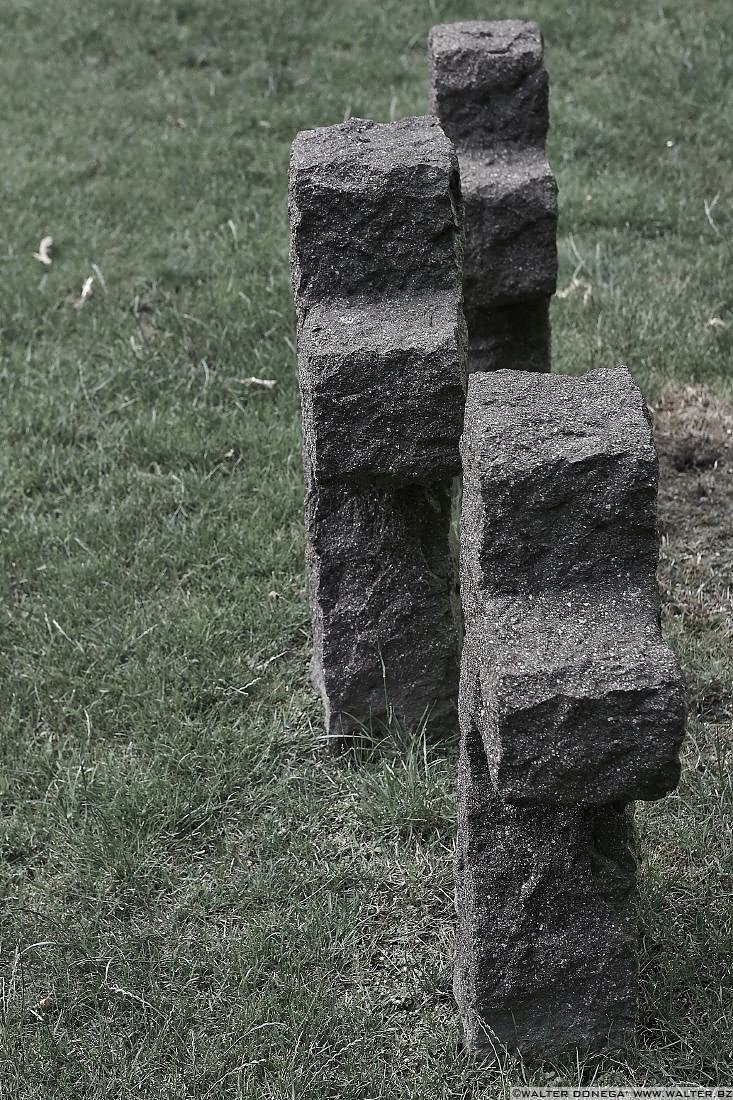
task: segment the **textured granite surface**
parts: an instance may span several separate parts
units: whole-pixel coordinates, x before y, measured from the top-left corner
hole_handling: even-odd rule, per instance
[[[456,729],[460,611],[457,598],[457,564],[450,533],[451,483],[460,470],[459,444],[465,399],[467,339],[462,307],[462,205],[456,153],[434,118],[417,118],[384,125],[360,119],[299,134],[293,144],[290,172],[291,267],[296,316],[306,490],[306,546],[314,640],[313,679],[323,701],[327,737],[334,746],[392,714],[411,725],[428,713],[430,728],[444,732]]]
[[[471,22],[433,26],[428,43],[430,74],[430,107],[457,148],[465,208],[466,254],[464,268],[465,311],[470,340],[469,368],[472,372],[501,369],[550,370],[549,297],[555,292],[557,273],[557,186],[544,152],[549,113],[548,76],[543,64],[543,39],[536,23],[513,21]]]
[[[503,1043],[532,1063],[565,1053],[595,1052],[620,1045],[634,1025],[636,992],[636,849],[631,800],[661,797],[677,783],[685,716],[684,686],[678,663],[661,637],[655,572],[657,560],[656,504],[657,464],[648,412],[628,370],[598,370],[579,378],[511,371],[474,374],[470,380],[461,448],[464,470],[461,528],[461,591],[466,631],[462,653],[459,710],[461,734],[456,882],[457,936],[454,986],[468,1049],[489,1059]]]
[[[471,376],[462,447],[464,474],[461,528],[462,550],[461,580],[467,635],[480,676],[482,725],[490,769],[499,794],[510,802],[559,804],[597,803],[661,797],[675,786],[679,776],[678,753],[685,730],[685,693],[678,662],[661,638],[656,574],[657,554],[656,508],[657,464],[649,418],[640,393],[627,370],[598,370],[579,378],[508,372]]]
[[[350,486],[313,489],[306,494],[307,560],[314,635],[313,680],[323,700],[327,736],[336,744],[374,720],[386,720],[390,706],[397,718],[412,726],[429,710],[431,730],[447,734],[455,730],[459,653],[456,556],[451,539],[451,491],[447,482],[429,486],[379,487],[354,491]]]
[[[454,991],[461,1014],[465,1045],[481,1058],[492,1059],[499,1043],[532,1062],[566,1053],[595,1052],[623,1041],[634,1023],[638,968],[636,954],[637,921],[636,848],[632,811],[625,807],[519,807],[506,804],[493,788],[480,732],[462,713],[462,739],[459,772],[459,825],[456,855],[456,888],[457,924]],[[471,693],[462,685],[462,699]]]

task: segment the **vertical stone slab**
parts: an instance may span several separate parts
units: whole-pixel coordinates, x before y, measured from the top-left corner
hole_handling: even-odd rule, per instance
[[[327,736],[337,747],[375,720],[385,721],[391,712],[410,727],[416,725],[428,712],[431,730],[453,732],[457,726],[456,706],[459,659],[457,561],[451,535],[451,487],[448,481],[432,485],[382,486],[355,490],[350,486],[312,488],[306,492],[306,553],[313,632],[312,679],[323,703]]]
[[[313,679],[324,704],[327,736],[336,746],[369,725],[393,715],[411,726],[426,716],[433,730],[455,729],[459,642],[456,557],[451,538],[451,482],[460,470],[459,443],[465,399],[467,340],[462,309],[462,207],[456,154],[435,118],[421,118],[380,125],[363,119],[299,134],[293,145],[290,173],[291,267],[296,314],[306,496],[306,553],[314,638]]]
[[[470,378],[462,452],[461,583],[465,628],[459,704],[461,739],[456,897],[458,917],[455,987],[468,1047],[485,1056],[498,1041],[534,1060],[569,1050],[596,1051],[619,1042],[633,1022],[635,995],[635,843],[629,802],[660,797],[676,785],[685,720],[684,686],[678,663],[661,638],[655,571],[657,559],[656,512],[657,465],[648,413],[628,370],[596,370],[578,379],[522,372],[477,373]]]
[[[470,340],[469,371],[521,369],[537,372],[550,370],[549,300],[556,287],[557,184],[544,152],[548,124],[548,78],[543,63],[543,39],[536,23],[511,20],[496,22],[466,22],[433,26],[429,37],[430,107],[457,148],[465,206],[466,247],[464,273],[465,310]]]
[[[633,1025],[638,991],[635,835],[631,810],[624,806],[596,808],[520,807],[507,805],[493,789],[480,732],[463,734],[459,770],[459,819],[456,860],[457,923],[453,990],[460,1012],[465,1046],[482,1059],[490,1059],[505,1046],[531,1062],[578,1051],[598,1051],[623,1039]]]
[[[673,789],[680,777],[678,755],[685,728],[685,695],[680,667],[661,637],[656,579],[657,553],[656,509],[657,463],[649,418],[639,390],[627,369],[593,371],[579,378],[511,372],[478,375],[471,380],[463,439],[462,584],[475,597],[466,603],[466,629],[481,677],[482,727],[493,780],[501,798],[516,804],[595,804],[658,798]]]

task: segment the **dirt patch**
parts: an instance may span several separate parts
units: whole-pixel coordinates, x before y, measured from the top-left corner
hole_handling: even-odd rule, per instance
[[[662,537],[659,577],[666,626],[687,658],[691,712],[704,722],[729,723],[733,716],[733,691],[731,646],[733,634],[733,401],[717,396],[701,385],[669,389],[652,409],[655,436],[660,462],[659,517]]]

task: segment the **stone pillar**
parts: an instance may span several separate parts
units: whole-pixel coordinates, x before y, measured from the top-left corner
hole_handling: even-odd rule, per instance
[[[657,465],[648,413],[630,373],[622,369],[595,371],[578,378],[506,371],[470,378],[462,451],[464,480],[461,525],[461,583],[466,631],[460,689],[461,748],[456,889],[458,920],[455,989],[468,1047],[487,1056],[498,1042],[536,1060],[571,1050],[597,1051],[620,1040],[634,1020],[636,989],[635,851],[631,800],[659,798],[676,786],[685,720],[684,689],[679,665],[661,637],[656,575],[657,553],[656,511]]]
[[[305,480],[306,552],[314,638],[313,680],[323,699],[327,737],[338,745],[361,729],[392,714],[407,724],[417,724],[427,711],[432,729],[455,729],[459,648],[457,566],[451,542],[451,482],[461,469],[458,447],[463,418],[467,348],[461,282],[463,243],[460,186],[456,154],[435,118],[419,118],[383,125],[355,118],[341,125],[299,133],[293,145],[290,173],[291,267],[296,314]]]
[[[535,22],[469,22],[433,26],[428,45],[430,72],[430,107],[458,151],[465,208],[466,246],[464,276],[465,310],[470,342],[469,371],[521,369],[537,372],[550,370],[549,300],[556,287],[557,186],[544,152],[548,123],[548,78],[544,66],[542,36]]]

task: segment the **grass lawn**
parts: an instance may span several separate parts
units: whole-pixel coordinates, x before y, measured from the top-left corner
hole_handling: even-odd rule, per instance
[[[3,69],[0,360],[3,408],[0,453],[2,610],[0,752],[0,1098],[23,1098],[495,1098],[512,1082],[733,1082],[733,909],[731,571],[733,564],[733,226],[730,121],[733,116],[733,8],[729,2],[517,0],[512,6],[411,0],[92,0],[88,4],[1,0]],[[304,591],[298,407],[287,255],[286,176],[290,142],[297,130],[361,115],[383,120],[426,111],[426,32],[435,21],[530,16],[542,24],[552,85],[551,159],[561,186],[561,288],[576,277],[592,284],[591,300],[572,294],[553,305],[555,368],[573,372],[625,362],[657,408],[662,455],[663,587],[667,634],[688,669],[693,716],[680,791],[639,813],[645,848],[643,994],[637,1036],[622,1057],[531,1073],[516,1064],[481,1073],[460,1053],[450,979],[455,746],[430,747],[406,735],[362,763],[329,762],[319,751],[319,708],[307,682],[308,614]],[[47,233],[55,238],[51,267],[32,257]],[[72,305],[90,275],[94,294],[79,310]],[[252,388],[251,376],[277,380],[274,388]]]

